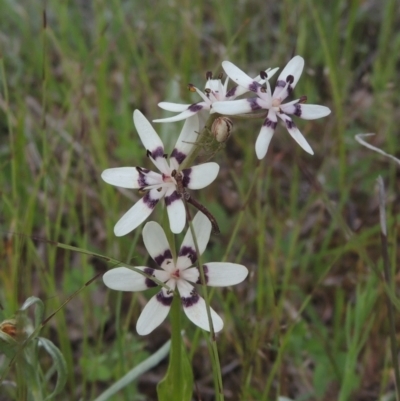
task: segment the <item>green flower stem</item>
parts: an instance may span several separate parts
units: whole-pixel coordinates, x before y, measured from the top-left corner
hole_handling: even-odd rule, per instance
[[[180,299],[179,294],[175,293],[173,299],[171,309],[171,324],[172,328],[171,345],[171,353],[173,353],[175,357],[175,363],[171,365],[172,373],[173,387],[175,398],[173,395],[170,399],[179,399],[175,397],[180,395],[180,390],[182,374],[182,357],[181,353],[182,349],[181,324],[181,310]]]

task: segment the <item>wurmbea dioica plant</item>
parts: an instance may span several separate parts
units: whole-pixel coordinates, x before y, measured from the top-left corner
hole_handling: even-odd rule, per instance
[[[158,105],[163,109],[180,113],[170,118],[154,120],[154,122],[170,122],[186,120],[175,147],[169,157],[164,152],[163,143],[147,119],[136,109],[133,116],[135,125],[148,157],[161,173],[157,173],[142,167],[127,167],[106,169],[101,176],[106,182],[119,187],[138,189],[146,194],[117,223],[114,230],[117,236],[128,234],[147,219],[160,199],[164,198],[169,220],[169,227],[162,228],[157,222],[148,222],[143,229],[143,240],[147,250],[160,269],[141,266],[131,269],[124,267],[113,268],[103,276],[104,282],[109,288],[124,291],[139,291],[161,285],[160,291],[152,297],[143,310],[137,322],[137,332],[142,335],[150,333],[163,322],[172,308],[172,346],[169,370],[167,374],[171,381],[159,387],[159,399],[191,400],[192,375],[184,385],[181,373],[186,362],[182,358],[179,311],[176,300],[180,299],[185,315],[197,326],[214,334],[223,328],[223,321],[216,312],[210,308],[206,286],[230,286],[242,282],[248,274],[247,268],[238,264],[223,262],[203,263],[200,259],[207,246],[212,228],[218,232],[218,224],[206,207],[193,200],[188,190],[204,188],[214,181],[219,171],[218,163],[211,162],[195,166],[195,159],[207,141],[222,142],[229,138],[233,124],[229,116],[240,118],[264,118],[263,124],[255,145],[257,157],[261,159],[265,157],[279,118],[283,120],[289,133],[304,150],[313,155],[312,149],[289,115],[294,115],[304,119],[315,119],[329,115],[330,109],[324,106],[305,104],[307,97],[303,96],[286,104],[281,103],[291,94],[301,75],[304,65],[303,57],[294,56],[280,74],[272,93],[269,80],[278,69],[267,69],[254,79],[250,77],[229,61],[224,61],[222,65],[229,78],[238,85],[228,90],[228,77],[222,85],[221,78],[213,79],[211,73],[207,73],[207,81],[204,93],[191,84],[188,89],[199,94],[203,101],[189,105],[162,102]],[[222,382],[215,340],[210,343],[216,389],[216,399],[223,400]],[[181,232],[188,221],[189,227],[178,254],[172,246],[173,235]],[[200,210],[191,223],[189,202]],[[255,93],[256,97],[236,99],[250,91]],[[203,297],[198,294],[193,284],[200,284]],[[204,118],[208,118],[206,123],[201,122]],[[185,394],[183,388],[190,388]],[[169,392],[172,386],[174,394]]]

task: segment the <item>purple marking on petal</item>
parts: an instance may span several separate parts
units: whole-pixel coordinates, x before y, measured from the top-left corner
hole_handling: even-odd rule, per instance
[[[148,288],[152,288],[158,286],[158,284],[154,281],[148,278],[146,278],[145,281],[145,283]],[[150,268],[145,268],[143,272],[150,276],[155,277],[154,273],[153,275],[154,269]]]
[[[186,256],[190,259],[192,264],[194,264],[197,259],[196,250],[189,246],[185,246],[180,249],[178,256]]]
[[[181,171],[182,175],[182,183],[184,187],[188,187],[189,184],[191,180],[190,176],[193,169],[189,168]]]
[[[208,269],[207,265],[203,265],[204,276],[205,280],[205,284],[207,284],[209,280],[208,273],[209,269]],[[197,280],[196,284],[202,284],[201,279],[201,275],[199,275],[199,279]]]
[[[249,91],[256,92],[256,94],[258,89],[261,85],[258,82],[254,81],[248,86]]]
[[[159,157],[164,157],[164,151],[163,147],[157,147],[156,149],[151,151],[150,154],[151,152],[151,156],[154,160],[155,159]]]
[[[295,109],[295,112],[293,114],[299,117],[301,117],[302,112],[301,105],[298,103],[294,105]]]
[[[143,198],[143,202],[151,209],[154,209],[159,200],[160,199],[152,199],[151,196],[151,191],[147,192]]]
[[[226,98],[232,97],[235,96],[237,88],[239,87],[237,86],[232,88],[226,93]]]
[[[176,190],[170,196],[166,196],[165,198],[165,202],[166,206],[172,205],[171,204],[179,199],[181,199],[181,197]]]
[[[177,160],[178,164],[181,164],[186,157],[187,155],[182,152],[181,153],[178,149],[174,149],[172,152],[170,157],[174,157]]]
[[[168,249],[163,252],[163,253],[159,255],[154,258],[155,262],[161,267],[162,263],[166,260],[168,259],[172,259],[172,255],[170,250]]]
[[[200,298],[196,291],[194,290],[192,290],[191,295],[190,297],[182,297],[181,299],[183,306],[187,308],[192,306],[196,304],[199,300]]]
[[[204,108],[203,107],[201,104],[196,103],[191,105],[188,107],[188,111],[189,110],[195,113],[196,112],[197,112]]]
[[[272,127],[270,128],[275,129],[277,126],[277,121],[273,121],[271,120],[267,117],[264,121],[263,125],[268,127]]]
[[[136,168],[139,174],[138,180],[138,184],[140,188],[142,188],[148,185],[146,181],[146,174],[147,174],[151,171],[145,168],[137,167]]]
[[[295,123],[291,120],[285,120],[286,125],[288,129],[292,129],[296,127]]]
[[[259,98],[247,98],[249,99],[245,99],[250,103],[250,106],[253,112],[254,111],[259,110],[263,108],[261,107],[260,106],[257,102],[257,99]]]
[[[286,86],[286,82],[283,80],[278,80],[276,83],[276,87],[284,87]]]
[[[162,305],[166,306],[170,306],[172,303],[173,297],[172,295],[168,297],[164,296],[163,292],[161,290],[156,296],[157,301],[161,303]]]

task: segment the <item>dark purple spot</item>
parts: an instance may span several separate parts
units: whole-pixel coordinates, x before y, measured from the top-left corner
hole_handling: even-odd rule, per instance
[[[258,89],[261,85],[258,82],[254,81],[248,86],[248,89],[253,92],[257,93]]]
[[[270,128],[275,129],[277,125],[277,121],[273,121],[271,120],[267,117],[264,121],[263,125],[268,127],[272,127]]]
[[[264,71],[260,71],[260,76],[263,80],[267,80],[268,78],[268,74]]]
[[[194,113],[195,113],[201,110],[202,108],[203,110],[203,105],[200,104],[200,103],[196,103],[191,105],[187,109]]]
[[[295,123],[291,120],[285,120],[286,125],[288,129],[292,129],[296,127]]]
[[[165,198],[165,202],[166,206],[172,205],[171,204],[179,199],[181,199],[181,197],[176,190],[170,196],[166,196]]]
[[[149,288],[155,287],[159,285],[154,281],[148,278],[146,278],[145,281],[146,286]],[[154,269],[150,268],[145,268],[143,272],[150,276],[155,277],[154,273],[153,275]]]
[[[173,157],[177,160],[178,164],[181,164],[186,157],[186,154],[185,154],[181,152],[177,149],[176,148],[172,151],[171,156],[172,157]]]
[[[182,297],[181,299],[183,306],[187,308],[197,304],[200,298],[196,291],[194,290],[193,290],[190,297]]]
[[[247,100],[249,103],[252,111],[254,111],[262,109],[257,102],[257,99],[259,98],[248,98]]]
[[[203,265],[204,275],[205,280],[205,284],[207,284],[209,280],[208,273],[209,269],[208,269],[207,265]],[[201,281],[201,276],[200,274],[198,281],[197,280],[196,284],[202,284]]]
[[[231,88],[226,94],[226,98],[232,97],[235,96],[236,91],[238,87],[238,86]]]
[[[163,253],[159,255],[154,258],[155,262],[161,267],[162,263],[166,260],[168,259],[172,259],[172,255],[170,250],[168,249],[163,252]]]
[[[156,296],[157,301],[161,303],[164,306],[170,306],[172,302],[173,298],[173,296],[164,296],[163,292],[161,290]]]
[[[196,250],[189,246],[183,246],[180,250],[178,256],[185,256],[189,258],[192,264],[194,264],[197,259]]]
[[[301,105],[298,103],[294,105],[295,109],[295,112],[293,114],[299,117],[301,116],[302,112]]]
[[[164,157],[164,151],[163,147],[159,146],[161,147],[157,147],[155,150],[151,151],[151,155],[153,159],[156,159],[160,157]]]
[[[181,171],[182,175],[182,183],[184,187],[188,187],[189,184],[191,180],[190,176],[193,169],[189,168]]]
[[[151,196],[151,191],[147,192],[143,198],[142,198],[144,203],[151,209],[154,209],[159,200],[160,199],[152,199]]]
[[[294,78],[293,75],[288,75],[286,79],[286,82],[289,82],[290,84],[294,82]]]

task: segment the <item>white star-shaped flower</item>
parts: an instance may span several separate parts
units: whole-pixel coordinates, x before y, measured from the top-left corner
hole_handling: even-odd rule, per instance
[[[143,266],[136,268],[166,284],[170,289],[162,287],[160,291],[150,299],[138,319],[136,327],[138,334],[143,335],[149,334],[164,321],[170,309],[175,289],[178,290],[185,314],[193,323],[205,330],[210,330],[205,301],[197,292],[192,284],[199,284],[201,280],[198,268],[192,267],[198,258],[196,252],[193,238],[190,229],[187,231],[176,260],[174,260],[165,234],[161,226],[155,222],[148,222],[143,229],[143,240],[146,248],[152,258],[162,270]],[[243,281],[249,275],[246,267],[238,264],[222,262],[211,262],[203,265],[206,283],[208,286],[219,287],[235,285]],[[141,274],[125,267],[117,267],[104,274],[103,279],[106,286],[114,290],[127,291],[141,291],[158,286],[157,283]],[[198,212],[193,220],[193,227],[200,254],[203,254],[210,237],[211,229],[211,223],[204,214]],[[223,328],[223,321],[214,310],[210,309],[213,325],[216,333]]]
[[[232,102],[219,102],[212,106],[214,111],[225,115],[232,115],[257,111],[263,109],[269,110],[268,114],[264,121],[255,145],[257,157],[261,159],[266,155],[268,148],[278,122],[278,116],[285,122],[287,130],[296,142],[307,152],[311,154],[314,153],[310,146],[293,121],[288,115],[294,115],[307,120],[311,120],[327,116],[331,112],[329,108],[321,105],[303,104],[306,100],[305,96],[293,101],[283,104],[282,103],[287,96],[291,94],[302,73],[304,65],[304,59],[300,56],[295,56],[288,63],[279,76],[273,94],[267,79],[266,86],[254,80],[229,61],[224,61],[222,65],[225,71],[230,78],[239,85],[251,91],[256,93],[258,97],[254,98],[236,100]]]
[[[123,167],[106,169],[101,176],[103,180],[109,184],[125,188],[132,188],[146,191],[145,196],[123,215],[114,228],[115,235],[120,236],[127,234],[144,222],[154,209],[159,200],[164,197],[172,233],[180,233],[186,224],[186,213],[184,204],[175,177],[180,165],[186,157],[196,140],[199,127],[198,118],[194,116],[186,120],[174,149],[169,158],[169,164],[166,158],[162,141],[147,119],[139,110],[135,110],[133,116],[134,123],[149,158],[162,174],[140,167]],[[219,164],[210,162],[184,169],[180,172],[182,187],[190,189],[201,189],[213,182],[217,176],[219,169]]]
[[[197,103],[191,104],[180,104],[168,102],[161,102],[157,105],[164,110],[181,113],[172,117],[153,120],[153,122],[173,122],[185,119],[204,110],[214,114],[215,110],[213,105],[217,102],[224,101],[232,101],[249,90],[241,86],[236,86],[229,90],[228,89],[229,76],[222,85],[221,78],[213,79],[211,72],[207,72],[206,77],[207,81],[205,87],[204,93],[192,85],[189,85],[189,89],[194,92],[197,92],[203,100]],[[272,77],[279,68],[265,70],[265,75],[268,79]],[[264,84],[266,80],[258,76],[253,80],[262,84]]]

